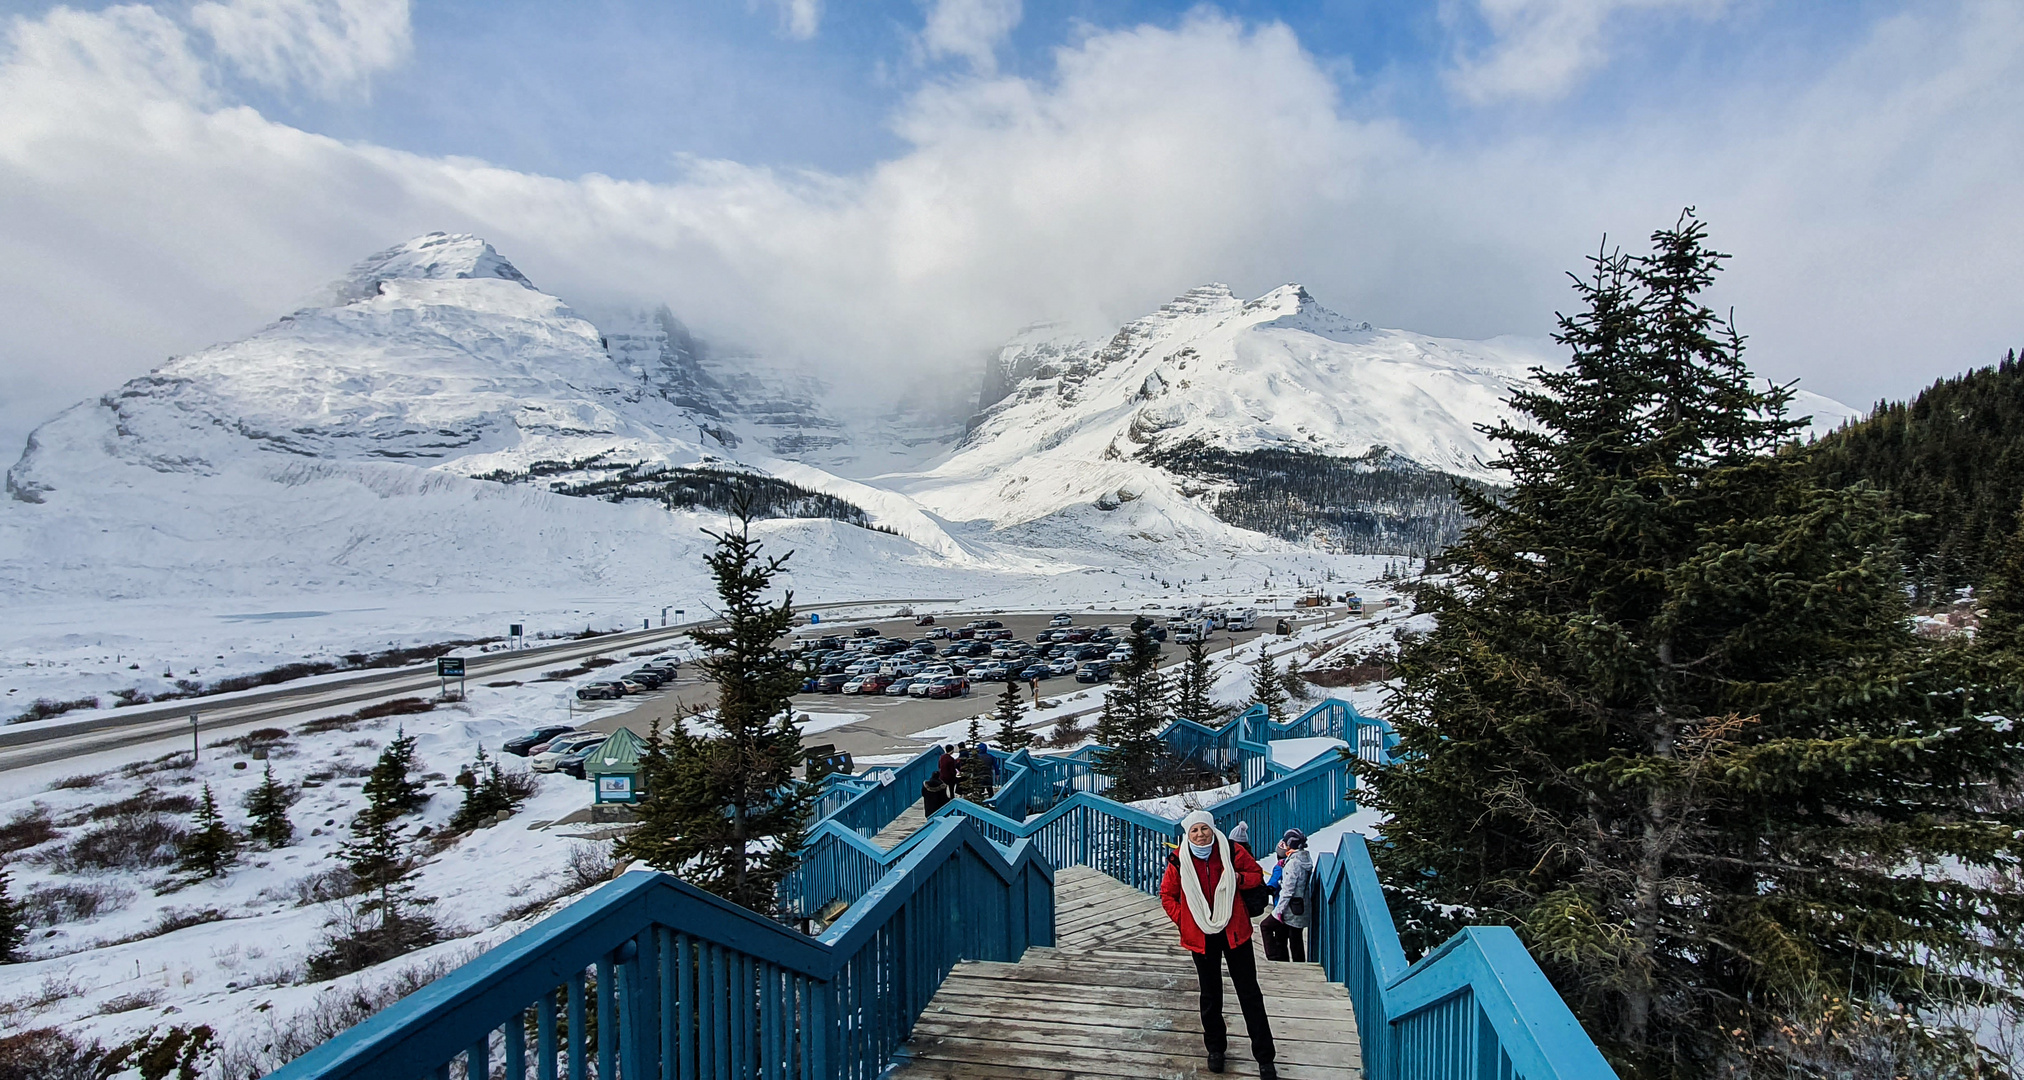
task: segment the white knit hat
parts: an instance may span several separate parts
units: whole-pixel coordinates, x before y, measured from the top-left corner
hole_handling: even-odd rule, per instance
[[[1188,814],[1182,819],[1180,827],[1183,835],[1196,824],[1206,824],[1214,827],[1214,817],[1205,810],[1197,810]]]

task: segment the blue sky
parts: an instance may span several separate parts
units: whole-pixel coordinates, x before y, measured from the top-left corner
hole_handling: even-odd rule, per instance
[[[667,303],[705,335],[813,363],[861,368],[873,388],[926,372],[964,371],[1026,321],[1055,318],[1099,332],[1210,279],[1252,294],[1299,280],[1331,307],[1381,324],[1461,337],[1547,334],[1572,270],[1605,233],[1632,243],[1694,203],[1735,258],[1717,299],[1734,305],[1760,371],[1857,404],[1904,393],[2024,342],[2013,294],[2024,249],[2024,7],[2011,0],[1428,0],[1231,1],[1197,6],[1091,0],[736,0],[697,3],[350,0],[190,0],[65,6],[0,2],[0,318],[0,441],[179,352],[246,334],[370,252],[432,228],[482,233],[544,288],[579,306]]]

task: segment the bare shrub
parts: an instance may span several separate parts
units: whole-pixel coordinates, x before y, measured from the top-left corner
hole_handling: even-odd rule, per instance
[[[307,963],[306,974],[311,981],[323,981],[360,971],[443,941],[450,935],[426,910],[412,909],[400,913],[398,917],[362,910],[360,904],[340,899],[330,904],[331,914],[318,950]]]
[[[346,866],[339,865],[303,878],[293,884],[297,906],[325,903],[355,895],[361,891],[362,885]]]
[[[23,901],[27,922],[32,926],[50,926],[84,921],[124,908],[130,904],[136,895],[133,890],[111,882],[90,881],[36,886],[30,889]]]
[[[22,712],[11,719],[10,723],[21,723],[45,719],[63,714],[70,711],[96,709],[101,706],[98,697],[86,697],[67,701],[44,698],[37,699]]]
[[[476,957],[483,951],[474,945],[414,963],[379,978],[362,979],[346,986],[332,988],[319,996],[314,1005],[284,1018],[266,1013],[266,1030],[250,1032],[228,1045],[219,1058],[217,1075],[223,1080],[256,1080],[311,1050]]]
[[[101,1075],[97,1067],[106,1052],[99,1044],[83,1042],[54,1028],[40,1028],[0,1037],[0,1080],[98,1080]]]
[[[499,773],[500,782],[507,796],[516,806],[538,793],[541,786],[541,777],[530,769],[512,769],[500,768]]]
[[[571,844],[565,864],[566,879],[572,887],[570,891],[581,891],[610,880],[616,867],[611,841],[578,841]]]
[[[188,814],[196,808],[196,800],[186,795],[164,793],[153,787],[149,787],[132,796],[93,807],[85,815],[87,820],[98,821],[153,813],[176,814]]]
[[[589,673],[592,669],[587,666],[579,666],[570,668],[556,669],[543,672],[540,681],[562,681]]]
[[[149,988],[117,996],[107,1000],[99,1010],[100,1015],[109,1015],[150,1008],[160,1004],[163,997],[162,990]]]
[[[103,780],[106,774],[100,773],[75,775],[57,780],[50,785],[52,790],[75,790],[96,788]]]
[[[0,853],[8,853],[34,847],[55,839],[60,835],[46,806],[36,803],[12,816],[5,824],[0,824]]]
[[[121,767],[120,774],[130,779],[137,779],[143,776],[166,771],[190,768],[192,764],[189,753],[175,751],[143,762],[131,762]]]
[[[290,733],[281,728],[262,728],[235,737],[219,740],[207,745],[213,748],[230,748],[242,754],[251,755],[257,749],[271,749],[291,738]]]
[[[34,855],[33,859],[63,873],[147,869],[170,865],[178,859],[178,846],[188,832],[181,824],[155,813],[142,813],[120,817],[91,829],[64,845]]]

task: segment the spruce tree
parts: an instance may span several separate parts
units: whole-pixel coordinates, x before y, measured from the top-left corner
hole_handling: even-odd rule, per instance
[[[470,767],[472,782],[465,790],[463,802],[448,824],[452,829],[469,830],[494,821],[500,812],[511,812],[517,809],[520,801],[509,791],[496,760],[489,758],[481,745],[476,752],[476,762]]]
[[[27,932],[25,904],[11,896],[11,876],[4,864],[0,864],[0,964],[18,962],[24,958]]]
[[[1133,622],[1129,640],[1131,655],[1119,666],[1113,688],[1108,693],[1095,735],[1103,748],[1094,755],[1093,768],[1114,781],[1108,795],[1123,802],[1153,794],[1167,752],[1158,735],[1168,722],[1168,694],[1163,675],[1158,671],[1159,643],[1152,635],[1152,622],[1140,615]]]
[[[1003,691],[998,697],[993,715],[998,723],[994,738],[997,746],[1009,754],[1030,746],[1035,736],[1018,726],[1025,712],[1024,704],[1016,680],[1008,678]]]
[[[405,735],[404,729],[397,729],[397,736],[383,750],[363,786],[363,792],[377,812],[395,816],[404,815],[419,810],[429,797],[423,782],[415,775],[420,769],[414,753],[416,739]]]
[[[194,828],[185,835],[178,845],[178,869],[202,878],[217,878],[237,857],[238,839],[225,823],[210,786],[205,784],[194,816]]]
[[[244,804],[252,819],[249,834],[267,845],[270,849],[286,846],[292,841],[293,827],[286,813],[297,797],[293,791],[275,780],[270,762],[265,768],[262,781],[246,798]]]
[[[1251,688],[1251,698],[1253,705],[1261,705],[1265,707],[1271,721],[1282,724],[1287,720],[1286,707],[1287,695],[1281,683],[1280,675],[1262,638],[1258,657],[1253,666],[1253,676]]]
[[[736,531],[706,532],[716,543],[706,560],[720,599],[722,625],[692,634],[708,651],[700,666],[718,685],[718,708],[691,721],[699,733],[678,722],[664,731],[655,724],[639,766],[647,795],[637,807],[641,821],[616,848],[618,854],[677,874],[698,886],[755,911],[774,912],[778,882],[794,868],[802,844],[812,797],[808,786],[792,777],[801,760],[801,734],[792,717],[791,698],[802,682],[791,659],[774,646],[793,624],[792,593],[771,604],[764,598],[789,556],[765,557],[749,529],[749,512],[738,510]]]
[[[1605,250],[1576,285],[1583,309],[1559,321],[1571,366],[1535,372],[1538,387],[1512,396],[1521,421],[1492,429],[1513,485],[1498,498],[1460,492],[1476,523],[1444,557],[1450,574],[1417,590],[1436,628],[1402,648],[1391,718],[1403,742],[1390,766],[1356,766],[1386,822],[1386,845],[1373,850],[1402,926],[1422,949],[1465,920],[1512,924],[1624,1077],[1710,1075],[1728,1037],[1755,1039],[1824,990],[1848,1000],[1917,1009],[1973,1000],[2016,1008],[2023,966],[2024,896],[1997,883],[2018,878],[2020,813],[1988,795],[2014,783],[2024,759],[2024,725],[1990,714],[2021,715],[1990,660],[1910,633],[1892,515],[1872,489],[1824,487],[1796,447],[1788,387],[1754,387],[1738,334],[1699,300],[1724,258],[1706,247],[1704,226],[1688,212],[1639,258]]]
[[[984,752],[981,727],[982,717],[972,716],[968,726],[965,751],[958,776],[958,795],[982,806],[993,791],[993,768],[989,756]]]
[[[1177,715],[1210,727],[1220,727],[1229,717],[1229,710],[1214,703],[1212,698],[1213,672],[1205,641],[1198,636],[1189,642],[1175,697],[1175,711]]]

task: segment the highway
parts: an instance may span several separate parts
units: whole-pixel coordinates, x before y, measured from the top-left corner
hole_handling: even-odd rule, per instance
[[[439,692],[434,662],[425,665],[330,675],[255,690],[132,707],[72,720],[58,718],[0,727],[0,771],[24,768],[76,755],[153,742],[188,744],[191,734],[190,716],[197,713],[199,734],[261,722],[283,722],[299,714]],[[706,620],[467,657],[466,681],[475,681],[670,640],[713,622]],[[904,598],[797,604],[797,608],[827,612],[870,606],[954,603],[946,598]]]

